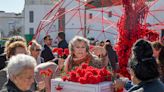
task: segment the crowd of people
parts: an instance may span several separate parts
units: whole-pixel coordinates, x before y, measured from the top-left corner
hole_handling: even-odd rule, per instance
[[[86,63],[91,66],[98,68],[109,67],[109,69],[115,73],[119,68],[117,54],[112,45],[110,40],[102,41],[91,48],[89,40],[85,38],[80,36],[75,36],[68,44],[65,38],[65,32],[58,32],[58,38],[59,42],[57,48],[61,48],[64,49],[69,48],[69,53],[68,58],[64,59],[60,57],[55,57],[52,51],[52,39],[50,35],[46,35],[43,39],[44,40],[44,44],[43,48],[36,40],[32,40],[28,45],[24,38],[20,36],[14,36],[8,39],[5,45],[4,53],[0,54],[0,92],[33,92],[37,91],[42,92],[50,92],[51,86],[51,79],[55,78],[60,76],[61,71],[67,73],[83,63]],[[132,54],[129,60],[127,69],[131,76],[131,80],[124,77],[121,77],[115,80],[113,86],[115,90],[123,88],[127,90],[127,92],[164,92],[164,61],[164,46],[159,42],[155,42],[151,43],[147,40],[139,39],[134,45],[132,49]]]

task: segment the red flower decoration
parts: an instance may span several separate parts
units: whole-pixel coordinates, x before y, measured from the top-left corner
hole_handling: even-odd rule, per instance
[[[27,44],[32,45],[33,42],[31,41]]]
[[[55,48],[51,51],[54,53],[57,53],[60,58],[65,58],[63,59],[67,58],[67,57],[69,54],[69,50],[67,48],[63,50],[62,48]]]
[[[58,52],[59,57],[62,57],[63,55],[63,49],[62,48],[58,48],[57,54]]]
[[[58,49],[59,48],[55,48],[51,51],[54,53],[57,53]]]
[[[49,68],[46,70],[41,70],[40,73],[41,77],[42,75],[42,78],[49,77],[53,74],[53,71]]]
[[[64,49],[64,55],[68,56],[69,54],[69,50],[68,49]]]
[[[70,71],[68,77],[65,77],[64,75],[63,79],[62,77],[63,81],[69,80],[68,81],[78,82],[82,84],[96,84],[100,82],[107,81],[111,81],[111,74],[106,68],[98,69],[91,66],[86,65],[88,64],[83,63],[82,65],[78,67],[74,70]]]
[[[63,89],[63,87],[59,84],[58,83],[57,87],[54,88],[58,91],[59,91]]]

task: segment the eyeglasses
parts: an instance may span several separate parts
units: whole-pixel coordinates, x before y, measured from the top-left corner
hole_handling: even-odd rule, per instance
[[[35,49],[35,51],[41,51],[41,49]]]
[[[50,38],[46,39],[49,40],[53,40]]]

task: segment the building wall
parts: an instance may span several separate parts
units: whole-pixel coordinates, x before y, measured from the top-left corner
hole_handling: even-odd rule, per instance
[[[34,28],[34,34],[40,22],[45,15],[47,12],[48,14],[48,12],[51,8],[53,6],[47,5],[25,5],[25,34],[29,34],[29,30],[30,28]],[[34,15],[33,17],[34,17],[33,21],[34,20],[31,24],[29,21],[29,17],[30,19],[29,14],[30,11],[33,11]]]
[[[119,19],[119,17],[114,16],[108,17],[108,14],[104,14],[105,21],[106,20],[111,20],[109,21],[114,23],[112,24],[113,23],[104,22],[104,28],[106,33],[105,34],[107,38],[104,38],[104,34],[101,34],[101,31],[103,26],[101,26],[101,20],[98,20],[97,17],[100,18],[102,16],[100,12],[93,11],[96,9],[88,9],[87,11],[86,9],[87,21],[86,26],[87,30],[93,29],[98,30],[100,31],[96,32],[98,31],[88,31],[87,37],[93,37],[98,39],[99,40],[110,39],[114,43],[117,38],[117,23]],[[80,28],[84,28],[85,24],[84,19],[84,9],[85,11],[84,5],[81,5],[80,16],[79,13],[77,11],[79,4],[77,1],[65,0],[65,2],[61,8],[65,8],[66,13],[65,14],[65,27],[66,37],[67,41],[71,40],[76,34],[83,35],[83,33]],[[26,0],[25,9],[25,34],[29,34],[29,29],[33,27],[35,32],[37,28],[39,23],[42,19],[45,14],[47,14],[49,10],[53,7],[53,3],[52,2],[47,0],[47,3],[46,0]],[[103,9],[108,12],[108,11],[118,15],[121,16],[123,12],[122,13],[123,9],[122,6],[115,6],[111,7],[107,7]],[[154,17],[149,14],[148,17],[148,19],[146,21],[151,24],[155,23],[159,23],[159,20],[155,19],[155,17]],[[153,10],[163,6],[164,2],[163,0],[159,0],[156,4],[151,7],[151,10]],[[152,13],[163,22],[164,22],[164,12],[163,14],[162,11],[157,13],[153,12]],[[29,11],[34,11],[34,21],[33,23],[29,23]],[[159,26],[155,26],[149,27],[160,32],[161,29],[163,29],[163,26],[161,26],[157,25]],[[54,24],[55,28],[56,29],[51,29],[58,31],[58,20],[56,20]],[[55,40],[56,37],[56,33],[50,33]],[[89,19],[88,17],[91,13],[93,18]],[[47,33],[42,32],[40,36],[46,35],[45,34]],[[101,10],[101,8],[97,9],[95,10]],[[57,11],[59,7],[57,7],[56,10]],[[70,19],[73,15],[73,17],[70,21]],[[160,9],[162,9],[161,7]],[[80,19],[81,17],[81,21]],[[45,30],[47,30],[46,28]],[[40,37],[42,38],[44,37]]]
[[[0,32],[2,33],[2,37],[8,37],[9,32],[12,31],[13,31],[14,27],[16,29],[20,27],[21,27],[22,33],[21,34],[25,33],[24,32],[24,27],[23,23],[24,25],[23,21],[24,23],[24,18],[22,14],[11,13],[1,12],[0,13]]]

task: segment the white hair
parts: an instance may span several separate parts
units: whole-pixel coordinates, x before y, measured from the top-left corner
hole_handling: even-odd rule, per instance
[[[11,57],[8,62],[7,69],[8,72],[8,76],[10,79],[14,76],[16,76],[23,72],[24,69],[29,68],[34,68],[37,64],[36,65],[36,60],[31,56],[23,54],[19,54],[15,56],[13,56]]]

